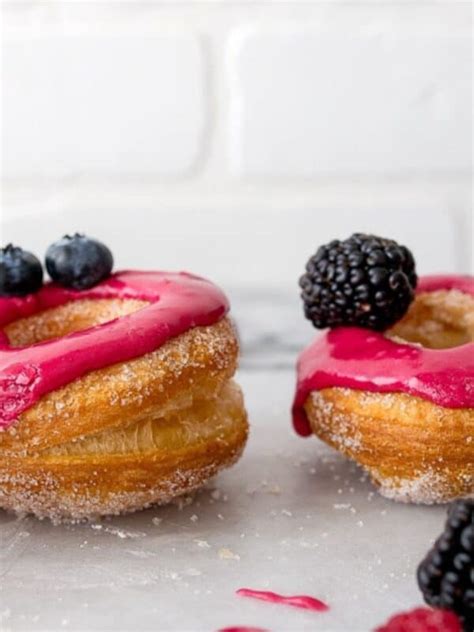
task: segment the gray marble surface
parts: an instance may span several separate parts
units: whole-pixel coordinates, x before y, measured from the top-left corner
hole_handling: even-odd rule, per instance
[[[0,630],[111,630],[214,631],[229,625],[250,625],[272,630],[370,631],[393,613],[422,602],[415,583],[415,567],[441,527],[445,509],[399,505],[380,498],[358,468],[316,440],[296,438],[290,427],[289,409],[293,392],[295,350],[312,333],[300,317],[292,319],[298,303],[274,300],[258,303],[253,296],[234,301],[245,352],[239,378],[245,392],[252,430],[246,453],[237,466],[219,476],[189,504],[154,509],[93,524],[55,526],[29,518],[20,520],[0,512]],[[292,594],[311,594],[329,603],[330,611],[323,615],[236,597],[235,590],[243,586]],[[290,317],[274,319],[280,326],[260,328],[257,322],[267,323],[278,309]]]

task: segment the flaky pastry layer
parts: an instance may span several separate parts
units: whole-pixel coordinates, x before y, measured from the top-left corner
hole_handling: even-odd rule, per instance
[[[238,344],[234,328],[229,319],[225,318],[212,326],[195,328],[169,341],[155,352],[90,373],[47,395],[29,409],[7,430],[0,433],[0,507],[18,512],[31,512],[41,517],[77,519],[136,510],[153,503],[165,503],[202,485],[209,477],[238,458],[246,442],[248,427],[241,391],[231,380],[237,366]],[[13,323],[5,329],[12,345],[32,344],[64,335],[120,317],[139,309],[147,303],[134,300],[103,299],[77,301]]]
[[[34,456],[16,456],[0,459],[0,507],[20,513],[31,513],[58,521],[65,518],[77,520],[133,511],[154,504],[163,504],[181,495],[194,491],[224,467],[228,467],[238,459],[247,440],[248,427],[241,391],[235,383],[228,381],[218,394],[206,399],[191,400],[186,407],[177,407],[162,418],[158,413],[119,429],[107,431],[45,450]]]
[[[177,406],[186,407],[191,397],[215,395],[235,372],[237,365],[238,345],[232,323],[226,319],[208,327],[197,327],[169,341],[156,351],[133,360],[116,364],[89,374],[45,396],[37,403],[20,416],[19,420],[6,431],[0,433],[0,455],[37,453],[43,449],[68,442],[77,438],[138,421],[159,411],[162,416],[166,416],[168,410]]]
[[[375,393],[347,388],[332,387],[312,392],[305,403],[305,410],[314,434],[355,461],[367,470],[383,495],[398,501],[430,504],[447,502],[463,496],[474,496],[474,408],[446,408],[420,398],[403,393]],[[436,349],[447,348],[474,341],[474,298],[455,290],[418,294],[407,315],[386,334],[402,342],[406,341]]]
[[[312,393],[304,406],[314,434],[367,469],[384,496],[400,501],[431,504],[446,502],[462,496],[474,495],[474,409],[447,409],[420,398],[400,393],[375,393],[339,388],[330,388]]]

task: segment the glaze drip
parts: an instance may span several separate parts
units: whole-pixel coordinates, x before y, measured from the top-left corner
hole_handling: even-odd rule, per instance
[[[244,626],[232,626],[230,627],[223,628],[218,631],[219,632],[268,632],[268,630],[261,628],[252,627]]]
[[[349,388],[383,393],[402,392],[422,398],[447,408],[474,408],[474,343],[468,343],[457,347],[442,349],[431,349],[396,342],[377,332],[355,327],[340,327],[323,334],[301,353],[297,367],[297,388],[292,410],[294,429],[302,436],[311,436],[311,430],[304,408],[307,398],[312,391],[333,387]],[[474,278],[469,276],[444,276],[426,276],[420,280],[417,291],[419,293],[441,290],[456,290],[474,296]]]
[[[311,596],[285,596],[269,591],[263,591],[244,588],[237,590],[237,595],[277,604],[281,604],[303,609],[321,612],[329,610],[329,607],[323,602]]]
[[[156,350],[169,340],[197,326],[210,326],[224,317],[229,309],[228,301],[220,289],[204,279],[185,273],[123,271],[115,274],[89,290],[77,291],[50,284],[43,286],[37,293],[22,297],[0,297],[0,327],[4,327],[14,321],[76,300],[87,299],[135,299],[150,302],[147,306],[135,312],[109,322],[64,336],[25,347],[12,347],[5,333],[0,331],[0,429],[10,427],[23,412],[33,405],[43,396],[79,378],[89,372],[139,357]]]

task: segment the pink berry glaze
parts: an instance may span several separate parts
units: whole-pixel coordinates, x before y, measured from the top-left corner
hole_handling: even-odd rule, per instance
[[[278,604],[281,604],[303,609],[321,612],[329,610],[329,607],[323,602],[311,596],[285,596],[269,591],[263,591],[244,588],[237,590],[237,595]]]
[[[225,316],[229,308],[228,301],[220,289],[204,279],[185,273],[125,271],[115,274],[89,290],[77,291],[63,288],[54,284],[46,284],[37,293],[22,297],[0,298],[0,328],[16,320],[73,301],[84,299],[133,299],[149,301],[150,305],[123,317],[79,332],[26,347],[11,347],[5,333],[0,330],[0,429],[10,427],[23,412],[33,405],[43,396],[71,382],[89,372],[138,357],[156,350],[169,340],[197,326],[208,326],[216,323]]]
[[[420,397],[447,408],[474,408],[474,342],[447,349],[430,349],[394,342],[380,333],[357,327],[340,327],[323,334],[301,353],[297,367],[297,387],[292,411],[294,429],[302,436],[311,436],[311,429],[303,406],[312,391],[332,387],[340,387],[384,393],[401,392]],[[426,276],[419,281],[417,293],[455,289],[474,297],[474,278],[470,276],[445,276]]]
[[[223,628],[218,631],[219,632],[268,632],[266,629],[253,627],[241,626],[232,626],[230,627]]]

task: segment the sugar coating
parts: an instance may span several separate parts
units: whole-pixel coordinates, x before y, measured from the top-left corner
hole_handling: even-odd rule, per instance
[[[388,394],[357,391],[350,389],[333,388],[312,392],[306,406],[311,425],[315,434],[366,468],[384,496],[399,501],[430,504],[449,501],[457,497],[474,494],[474,453],[473,449],[474,425],[474,410],[450,410],[409,395],[397,393]]]
[[[407,314],[386,334],[393,339],[419,345],[430,348],[448,348],[474,341],[474,297],[456,290],[439,290],[437,291],[418,294]]]
[[[240,390],[234,383],[227,383],[219,397],[213,402],[195,403],[171,424],[174,444],[168,441],[169,426],[165,428],[165,438],[157,442],[133,447],[120,458],[113,443],[111,452],[106,451],[112,446],[107,442],[103,445],[101,453],[91,454],[86,450],[76,448],[76,454],[55,452],[52,456],[40,456],[37,469],[31,467],[31,458],[22,469],[10,470],[0,466],[0,506],[20,514],[33,513],[40,518],[49,517],[55,522],[63,520],[91,520],[103,515],[113,515],[134,511],[155,504],[165,504],[176,498],[195,491],[220,470],[231,465],[239,458],[245,444],[247,428]],[[109,485],[110,474],[114,482],[124,475],[135,482],[131,491],[128,479],[122,490],[119,485]],[[180,427],[190,422],[196,424],[192,432],[186,432],[184,438],[180,434]],[[162,435],[161,421],[157,420],[155,432],[158,437]]]
[[[31,512],[41,518],[48,517],[55,521],[93,519],[99,516],[134,511],[155,504],[164,504],[196,490],[221,469],[229,466],[239,458],[247,438],[247,423],[240,390],[229,379],[235,371],[238,348],[234,329],[228,318],[208,327],[196,327],[164,344],[160,349],[131,361],[117,364],[88,374],[46,396],[22,415],[18,423],[0,434],[0,507],[22,514]],[[31,324],[29,332],[9,332],[21,342],[46,334],[39,323]],[[95,317],[107,321],[111,314],[110,305],[103,304]],[[135,300],[133,305],[119,305],[121,311],[140,308]],[[67,305],[74,321],[74,311],[81,307],[79,303]],[[115,482],[125,475],[123,489]],[[48,321],[49,333],[55,328]]]
[[[6,326],[4,330],[12,346],[30,345],[47,340],[64,336],[90,327],[109,322],[114,319],[130,314],[149,304],[145,301],[133,299],[81,299],[53,308],[45,310],[32,316],[17,320]]]
[[[442,475],[438,472],[432,470],[428,470],[411,479],[404,479],[395,477],[391,477],[384,478],[377,475],[377,481],[381,495],[389,499],[407,503],[424,504],[435,504],[438,498],[442,497],[444,502],[449,502],[457,498],[457,494],[452,493],[452,484],[448,477]],[[474,489],[472,493],[467,495],[468,498],[474,498]]]
[[[384,496],[404,502],[424,503],[447,502],[462,495],[474,496],[474,409],[462,408],[450,409],[406,393],[383,393],[336,387],[312,392],[306,401],[305,408],[314,433],[366,468]],[[397,342],[438,349],[456,346],[474,341],[474,297],[456,290],[440,290],[418,294],[405,317],[385,334]],[[471,384],[474,390],[474,376]]]
[[[195,398],[199,389],[203,390],[202,397],[214,395],[222,386],[224,380],[232,375],[236,367],[237,346],[234,329],[227,318],[210,327],[197,327],[169,341],[157,350],[133,360],[92,372],[45,396],[34,406],[21,415],[19,422],[0,434],[0,448],[5,456],[11,453],[24,455],[51,446],[99,432],[103,429],[132,423],[145,412],[144,408],[148,406],[150,413],[156,413],[156,403],[159,399],[160,413],[164,417],[172,409],[188,407],[191,392]],[[88,414],[91,423],[83,423]],[[209,392],[211,381],[215,391]]]
[[[334,404],[323,396],[321,392],[313,391],[310,396],[313,405],[318,426],[328,436],[331,443],[337,448],[344,452],[348,449],[356,453],[361,447],[361,437],[360,433],[354,430],[348,417],[335,410]],[[349,389],[339,389],[343,392],[349,392]],[[334,427],[337,427],[337,432],[334,431]]]
[[[0,506],[21,516],[32,513],[39,519],[48,518],[55,524],[96,520],[105,515],[120,515],[124,513],[130,513],[150,507],[168,504],[182,496],[195,492],[200,488],[222,468],[231,466],[240,456],[242,450],[236,452],[224,463],[213,463],[201,468],[186,470],[177,469],[170,478],[153,488],[142,491],[117,493],[109,496],[106,501],[93,495],[87,496],[72,494],[68,497],[61,497],[61,508],[51,507],[51,501],[54,496],[56,481],[52,476],[42,490],[28,491],[28,488],[34,487],[37,482],[36,478],[23,475],[0,475]],[[18,491],[14,495],[6,493],[1,487],[6,483],[18,484],[24,491]]]

